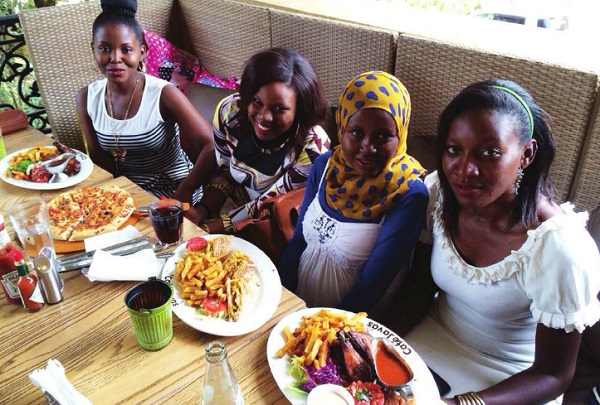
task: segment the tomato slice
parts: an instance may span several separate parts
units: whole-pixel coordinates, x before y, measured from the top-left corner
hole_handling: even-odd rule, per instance
[[[224,300],[219,300],[218,298],[214,298],[206,297],[202,302],[202,306],[206,311],[215,313],[223,311],[227,309],[227,302]]]
[[[195,251],[201,250],[205,249],[208,243],[207,240],[202,237],[198,236],[192,238],[187,241],[186,247],[188,250]]]

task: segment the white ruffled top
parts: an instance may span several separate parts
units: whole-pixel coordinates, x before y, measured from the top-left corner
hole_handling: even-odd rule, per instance
[[[499,262],[485,267],[472,266],[463,260],[444,228],[442,217],[442,199],[437,171],[427,177],[425,182],[430,194],[427,224],[421,235],[421,240],[426,243],[433,243],[432,274],[442,292],[437,309],[438,315],[452,333],[480,351],[495,350],[501,352],[502,358],[521,344],[530,345],[534,343],[536,323],[541,323],[547,327],[581,331],[600,320],[600,304],[596,296],[600,288],[600,255],[595,243],[585,228],[588,217],[588,212],[576,213],[572,204],[568,203],[560,205],[565,214],[554,216],[528,232],[528,237],[523,245]],[[533,353],[534,347],[519,347],[516,351]],[[511,347],[494,347],[505,342]]]

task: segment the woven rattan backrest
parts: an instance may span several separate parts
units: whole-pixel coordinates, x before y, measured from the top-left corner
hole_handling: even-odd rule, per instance
[[[248,58],[255,53],[271,46],[270,33],[269,12],[267,8],[225,0],[179,0],[185,22],[190,36],[191,44],[190,50],[198,57],[202,65],[212,74],[223,77],[240,77],[243,65]]]
[[[578,173],[572,187],[570,199],[578,208],[582,208],[588,210],[593,210],[600,207],[600,119],[599,115],[600,103],[600,96],[599,94],[595,107],[593,117],[591,120],[588,138],[580,158],[581,159]],[[600,224],[600,218],[596,221]],[[600,232],[600,225],[598,227]]]
[[[594,103],[598,78],[596,74],[539,62],[506,56],[423,38],[401,35],[398,41],[396,64],[396,74],[410,91],[412,104],[412,113],[409,136],[435,136],[438,117],[444,108],[459,91],[473,82],[493,78],[510,79],[520,84],[530,92],[539,104],[551,116],[557,148],[557,153],[551,172],[557,191],[557,198],[563,201],[567,199],[584,141],[587,124]]]
[[[339,95],[349,80],[358,74],[370,70],[381,70],[393,73],[396,36],[395,32],[299,14],[276,10],[272,10],[272,32],[273,46],[277,46],[294,48],[310,60],[317,71],[325,89],[330,105],[337,105]]]
[[[78,4],[27,10],[22,12],[20,16],[32,62],[44,104],[47,111],[53,135],[62,142],[72,147],[84,150],[84,143],[78,122],[75,107],[75,96],[80,88],[101,77],[100,73],[95,66],[90,47],[92,39],[92,23],[101,10],[98,0]],[[164,35],[167,30],[171,6],[171,1],[163,0],[139,0],[137,18],[142,26]]]

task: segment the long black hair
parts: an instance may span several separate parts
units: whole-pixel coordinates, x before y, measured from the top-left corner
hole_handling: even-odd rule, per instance
[[[316,71],[308,60],[295,50],[287,48],[270,48],[253,55],[245,64],[240,85],[240,128],[242,133],[252,133],[253,129],[248,116],[248,107],[262,86],[275,82],[282,82],[294,89],[297,97],[294,123],[289,131],[294,132],[296,137],[293,147],[297,151],[302,145],[308,131],[314,126],[322,122],[327,111],[327,102],[326,95]]]
[[[555,156],[555,143],[548,116],[537,104],[533,98],[523,87],[509,80],[494,79],[475,83],[462,90],[443,111],[439,119],[436,154],[437,169],[443,194],[443,220],[452,234],[457,230],[460,205],[453,193],[442,166],[442,160],[451,125],[458,116],[470,111],[486,110],[513,117],[518,122],[520,133],[520,144],[522,145],[534,138],[537,143],[537,150],[534,159],[524,170],[524,174],[508,220],[508,228],[520,223],[529,228],[539,223],[537,209],[538,203],[541,196],[552,198],[556,193],[549,173],[550,167]],[[531,125],[528,112],[518,99],[508,91],[492,86],[498,86],[507,88],[518,95],[529,108],[533,122],[533,136],[531,137]]]

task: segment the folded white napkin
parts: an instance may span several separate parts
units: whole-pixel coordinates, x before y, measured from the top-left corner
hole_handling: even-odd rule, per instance
[[[101,250],[96,251],[89,270],[87,276],[90,281],[112,281],[116,280],[127,281],[146,281],[150,277],[158,277],[161,269],[161,262],[156,257],[152,249],[145,249],[130,255],[124,256],[115,256]]]
[[[84,239],[86,253],[92,251],[110,246],[133,239],[142,235],[134,226],[129,225],[122,229]]]
[[[66,377],[64,368],[58,360],[53,359],[49,359],[46,367],[34,370],[29,376],[30,380],[37,386],[41,388],[43,392],[52,396],[55,401],[61,405],[93,405],[90,401],[77,391]]]

